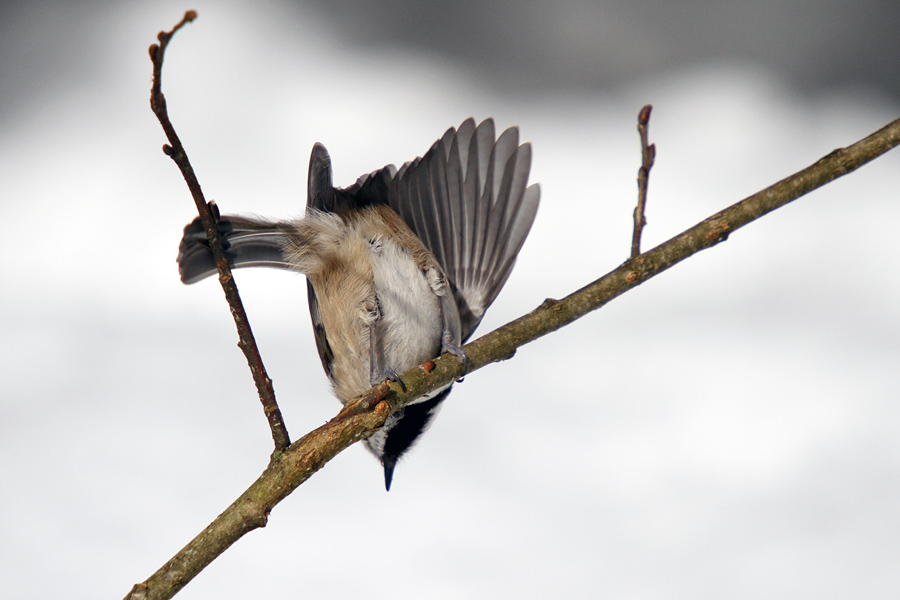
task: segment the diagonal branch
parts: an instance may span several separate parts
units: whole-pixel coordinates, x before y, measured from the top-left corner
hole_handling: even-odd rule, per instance
[[[244,534],[265,524],[272,509],[327,462],[350,445],[369,436],[382,426],[387,416],[418,397],[463,375],[463,367],[454,356],[445,356],[402,374],[407,390],[401,393],[399,384],[382,383],[343,408],[337,416],[280,452],[274,452],[266,469],[254,483],[210,525],[145,582],[135,585],[126,598],[141,599],[171,598],[196,575]],[[561,300],[549,299],[532,312],[464,346],[469,359],[468,372],[513,356],[517,348],[572,322],[699,251],[723,242],[735,230],[831,181],[854,170],[900,144],[900,118],[853,145],[835,150],[809,167],[729,207],[653,249],[632,258],[608,274]],[[246,354],[242,324],[247,325],[221,246],[214,217],[203,197],[183,148],[167,116],[160,86],[162,55],[173,33],[197,16],[190,10],[172,31],[159,34],[160,44],[151,46],[150,53],[154,63],[154,84],[151,104],[171,143],[166,151],[180,167],[197,204],[220,269],[220,277],[233,310]],[[283,424],[271,427],[277,444],[281,433],[286,446],[287,435]],[[232,295],[225,283],[229,284],[239,304],[231,303]],[[263,398],[271,424],[274,416]]]
[[[150,45],[149,51],[153,66],[153,81],[150,101],[152,109],[163,128],[170,144],[163,146],[163,152],[174,161],[181,171],[197,207],[203,225],[219,272],[219,280],[223,288],[235,322],[239,337],[239,345],[244,353],[251,371],[270,427],[276,450],[282,450],[290,445],[290,439],[274,394],[272,382],[267,373],[253,335],[250,325],[223,249],[217,226],[218,212],[214,202],[206,203],[202,190],[183,146],[168,116],[165,98],[161,89],[162,68],[166,49],[170,40],[179,29],[197,17],[196,11],[187,11],[182,19],[171,31],[158,33],[159,44]]]
[[[547,299],[538,309],[464,346],[469,360],[468,372],[512,357],[518,347],[563,327],[698,252],[726,240],[732,232],[827,183],[854,170],[900,144],[900,122],[899,118],[859,142],[834,151],[807,168],[727,208],[651,250],[630,259],[611,272],[561,300]],[[338,453],[375,432],[389,415],[414,399],[463,375],[463,367],[454,356],[445,356],[401,374],[408,391],[402,392],[399,385],[382,383],[348,405],[332,420],[293,443],[286,451],[274,453],[267,468],[243,494],[201,533],[145,582],[136,585],[127,598],[170,598],[228,547],[249,531],[265,525],[269,513],[276,505]]]

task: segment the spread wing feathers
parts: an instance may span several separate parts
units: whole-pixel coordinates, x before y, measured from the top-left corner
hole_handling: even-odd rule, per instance
[[[232,268],[257,266],[291,269],[283,254],[284,234],[278,222],[251,216],[228,216],[220,219],[218,225],[225,253]],[[185,227],[177,259],[181,279],[183,283],[190,284],[216,273],[217,269],[203,226],[198,217]]]
[[[467,340],[506,281],[534,220],[539,202],[540,191],[537,185],[527,185],[531,161],[531,145],[518,143],[518,129],[514,127],[504,131],[495,142],[494,122],[489,118],[477,126],[468,118],[458,129],[450,128],[424,156],[404,165],[390,181],[388,204],[398,213],[436,258],[451,282],[462,321],[462,339]],[[360,178],[357,193],[373,185],[370,179]],[[368,176],[373,179],[385,176],[383,170]]]

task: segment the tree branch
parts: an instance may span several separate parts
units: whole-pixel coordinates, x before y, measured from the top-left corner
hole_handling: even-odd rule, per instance
[[[170,143],[163,146],[163,152],[174,161],[181,171],[197,207],[203,225],[218,269],[219,277],[234,319],[239,337],[239,346],[245,355],[258,391],[277,451],[287,448],[291,442],[276,400],[271,380],[267,374],[227,260],[223,250],[218,230],[218,210],[213,202],[206,203],[202,190],[183,146],[168,116],[165,98],[161,89],[162,67],[167,46],[174,34],[185,25],[198,17],[196,11],[187,11],[182,19],[171,31],[158,33],[159,44],[150,45],[149,52],[153,65],[153,81],[150,101],[152,110],[157,117]]]
[[[336,417],[295,442],[285,452],[274,452],[267,468],[249,488],[202,532],[145,582],[134,586],[127,599],[169,599],[228,547],[249,531],[266,525],[268,515],[277,504],[343,449],[375,432],[390,414],[414,399],[463,375],[463,368],[456,356],[445,356],[401,374],[408,391],[402,392],[398,384],[383,382],[343,408]],[[647,252],[631,258],[615,270],[561,300],[547,299],[538,309],[464,346],[469,360],[468,372],[513,356],[517,348],[572,322],[699,251],[718,244],[739,228],[823,185],[854,170],[900,144],[900,123],[898,119],[853,145],[836,150],[809,167],[731,206]],[[173,143],[174,153],[184,153],[180,148]]]

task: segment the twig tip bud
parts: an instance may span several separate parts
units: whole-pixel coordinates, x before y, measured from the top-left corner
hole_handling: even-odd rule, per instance
[[[649,121],[652,109],[652,105],[648,104],[643,106],[639,113],[638,120],[639,124],[643,126],[647,125]]]
[[[194,10],[187,10],[184,16],[184,21],[187,22],[191,22],[197,18],[197,12]]]

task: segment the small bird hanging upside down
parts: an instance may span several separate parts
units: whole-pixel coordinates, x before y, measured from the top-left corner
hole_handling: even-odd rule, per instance
[[[393,164],[363,176],[348,189],[333,188],[330,157],[322,144],[315,144],[310,158],[306,215],[302,219],[277,221],[245,216],[223,216],[218,225],[231,267],[263,266],[293,270],[307,275],[310,310],[318,352],[336,396],[343,404],[386,378],[398,380],[398,374],[448,351],[467,362],[462,348],[507,280],[536,215],[540,193],[538,184],[528,185],[531,157],[531,144],[519,144],[517,127],[507,129],[495,140],[494,123],[490,118],[477,125],[469,118],[458,129],[450,128],[423,156],[397,169]],[[420,398],[389,417],[383,427],[365,442],[383,464],[386,487],[389,491],[395,464],[427,427],[453,385]],[[217,272],[203,227],[197,218],[185,228],[177,260],[182,281],[188,285]]]

